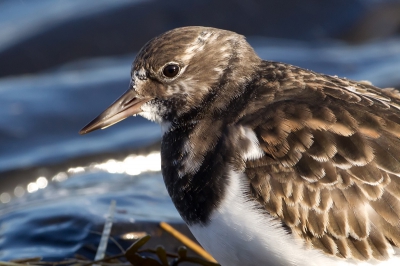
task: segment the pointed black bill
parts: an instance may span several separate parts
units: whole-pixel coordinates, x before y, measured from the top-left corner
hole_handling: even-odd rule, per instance
[[[131,89],[127,91],[103,112],[89,123],[83,128],[79,132],[79,134],[85,134],[93,131],[99,129],[103,129],[113,125],[132,115],[134,115],[142,111],[141,108],[142,105],[152,99],[149,98],[138,98],[135,91]]]

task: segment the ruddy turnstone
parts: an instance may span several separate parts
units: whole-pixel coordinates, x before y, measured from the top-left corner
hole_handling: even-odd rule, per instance
[[[111,125],[129,116],[138,114],[161,124],[163,132],[161,151],[162,161],[162,172],[167,189],[178,211],[197,239],[222,265],[319,265],[400,265],[400,94],[392,89],[379,89],[366,82],[358,82],[317,73],[287,64],[261,60],[241,35],[229,31],[203,27],[184,27],[167,32],[150,41],[143,47],[133,62],[129,89],[105,111],[81,130],[81,135]]]

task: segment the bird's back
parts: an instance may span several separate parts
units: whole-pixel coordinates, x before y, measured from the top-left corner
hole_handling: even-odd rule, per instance
[[[386,261],[395,254],[400,244],[400,109],[399,93],[389,89],[381,90],[365,82],[357,82],[320,74],[285,64],[264,61],[258,73],[246,84],[238,97],[226,98],[230,107],[209,116],[205,115],[190,127],[186,128],[181,142],[176,142],[177,154],[174,165],[164,172],[164,177],[172,176],[167,171],[177,171],[179,178],[174,182],[167,182],[172,190],[181,189],[170,194],[181,195],[175,202],[176,207],[184,206],[180,213],[185,217],[192,210],[193,215],[209,210],[193,231],[201,239],[205,232],[197,228],[208,227],[208,223],[227,223],[223,228],[229,228],[226,217],[236,214],[235,228],[251,234],[251,221],[238,222],[248,217],[255,221],[255,214],[245,213],[253,209],[266,220],[254,225],[256,229],[253,233],[264,231],[269,233],[265,237],[273,238],[273,234],[282,239],[282,250],[276,250],[274,256],[284,256],[284,252],[289,245],[283,240],[288,237],[296,247],[300,240],[311,253],[299,253],[303,257],[326,254],[329,260],[369,262]],[[242,195],[250,196],[252,207],[244,205],[233,207]],[[235,182],[243,187],[228,205],[228,199]],[[258,241],[255,234],[253,244],[268,246],[266,250],[275,250],[269,244]],[[235,242],[227,238],[222,240],[228,248]],[[212,202],[208,207],[192,204],[199,202]],[[224,246],[217,241],[213,238],[209,243],[214,246]],[[195,174],[189,179],[185,179],[186,169]],[[165,160],[171,160],[171,150],[167,149]],[[221,212],[227,214],[222,222],[214,217],[222,217]],[[213,235],[223,231],[219,225]],[[177,134],[171,133],[176,141]],[[186,186],[179,182],[189,182]],[[236,209],[243,211],[230,213]],[[247,242],[243,235],[243,245]],[[213,110],[211,102],[208,109]],[[294,265],[301,265],[295,260]]]

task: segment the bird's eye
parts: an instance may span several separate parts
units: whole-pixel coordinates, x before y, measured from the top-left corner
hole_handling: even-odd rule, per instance
[[[165,66],[163,70],[163,74],[165,77],[172,78],[178,75],[180,69],[178,65],[176,64],[169,64]]]

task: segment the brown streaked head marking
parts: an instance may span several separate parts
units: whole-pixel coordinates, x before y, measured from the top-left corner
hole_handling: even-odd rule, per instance
[[[232,32],[213,28],[201,27],[187,27],[169,31],[149,41],[140,51],[132,65],[132,80],[138,95],[150,96],[162,100],[179,97],[181,103],[177,112],[181,114],[200,104],[206,95],[220,83],[222,79],[227,79],[233,76],[239,69],[239,65],[246,66],[239,71],[251,73],[255,66],[261,62],[243,36]],[[163,73],[164,68],[172,64],[179,67],[179,73],[172,78],[166,77]],[[226,74],[228,70],[233,73]],[[235,60],[234,65],[231,60]],[[242,61],[240,65],[238,61]]]

